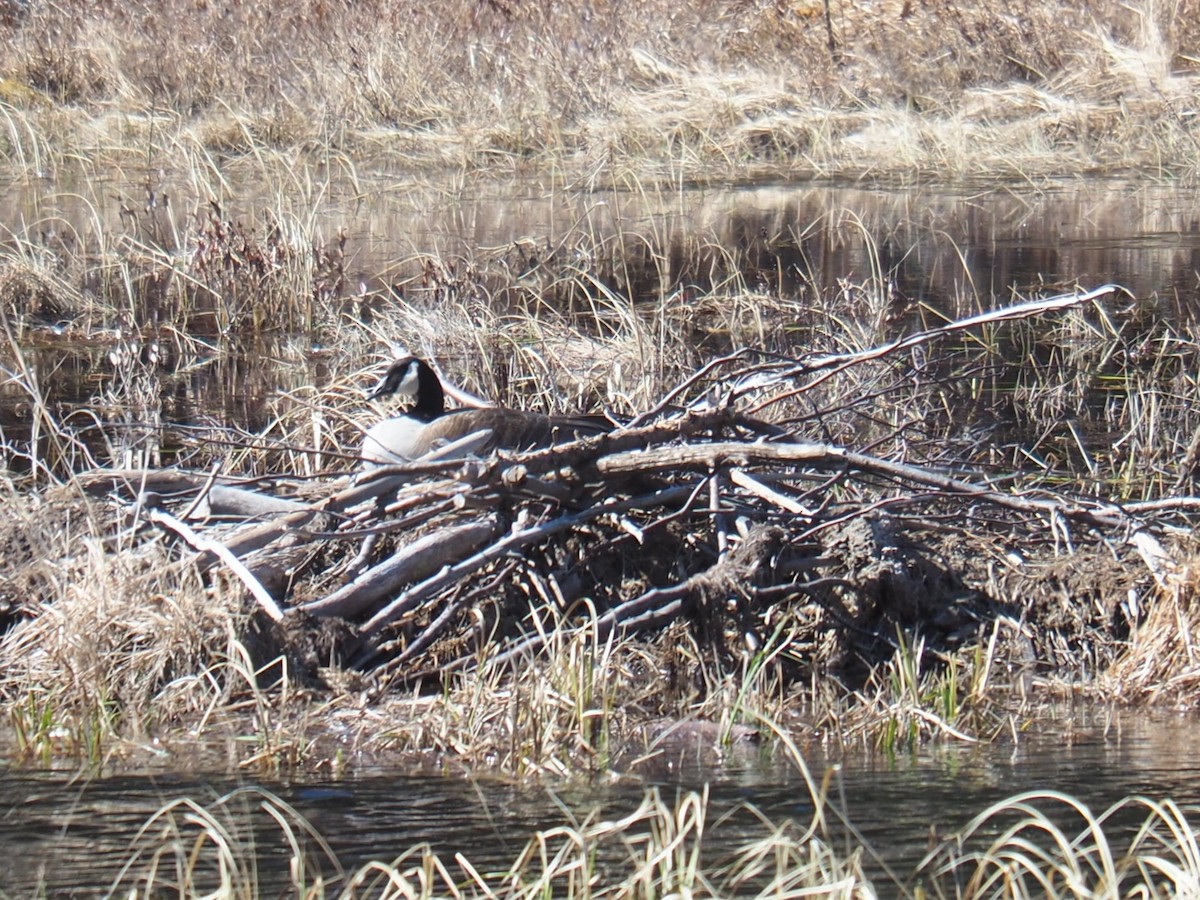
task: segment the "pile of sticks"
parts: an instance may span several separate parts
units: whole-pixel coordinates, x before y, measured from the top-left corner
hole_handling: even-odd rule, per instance
[[[223,566],[240,578],[268,618],[301,631],[329,618],[345,625],[332,662],[414,681],[477,665],[527,659],[554,637],[588,628],[599,641],[687,620],[721,653],[756,652],[780,633],[778,610],[817,605],[832,623],[887,641],[879,607],[907,594],[909,619],[936,615],[932,570],[887,525],[895,506],[990,508],[1059,536],[1078,530],[1122,536],[1165,579],[1171,564],[1137,508],[1060,495],[1024,494],[981,476],[888,459],[806,438],[771,414],[846,368],[887,357],[955,332],[1093,302],[1117,289],[1106,287],[977,315],[861,353],[796,361],[745,351],[714,360],[632,422],[611,433],[546,450],[473,460],[423,462],[383,467],[329,481],[305,499],[262,490],[231,477],[173,471],[92,473],[88,478],[100,490],[122,485],[141,519],[182,538],[205,570]],[[986,601],[944,627],[962,639],[982,625]],[[866,541],[866,550],[844,551],[853,540]]]

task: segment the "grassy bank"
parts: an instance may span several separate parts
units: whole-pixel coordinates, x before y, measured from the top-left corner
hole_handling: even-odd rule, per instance
[[[333,167],[369,159],[404,168],[510,171],[551,168],[586,183],[598,177],[742,179],[767,174],[900,178],[1013,177],[1136,169],[1185,175],[1194,172],[1200,152],[1191,124],[1199,17],[1193,4],[1035,2],[1008,4],[889,2],[884,4],[810,0],[775,3],[519,3],[460,0],[445,5],[292,1],[281,4],[117,4],[32,2],[0,23],[8,51],[0,65],[0,154],[13,171],[47,175],[81,164],[92,173],[116,168],[132,179],[161,168],[213,173],[235,158],[277,153]]]
[[[36,433],[3,445],[10,463],[1,522],[7,613],[2,700],[26,760],[73,756],[93,766],[151,743],[167,748],[236,735],[239,763],[273,772],[410,756],[527,775],[599,774],[653,757],[664,723],[699,729],[715,747],[752,737],[763,719],[831,748],[912,748],[930,739],[983,740],[1020,736],[1040,701],[1073,689],[1138,700],[1188,660],[1172,623],[1191,614],[1186,540],[1168,547],[1179,568],[1152,584],[1129,529],[1179,536],[1190,502],[1170,492],[1196,475],[1176,468],[1196,402],[1186,354],[1112,359],[1147,340],[1138,303],[1114,310],[1110,290],[1081,305],[1073,296],[970,328],[929,323],[927,363],[916,367],[887,340],[887,284],[868,283],[806,298],[751,294],[744,284],[706,297],[711,319],[673,303],[645,306],[603,292],[574,312],[542,302],[500,316],[479,284],[431,280],[424,294],[388,301],[386,321],[342,323],[325,381],[275,397],[269,426],[250,434],[229,423],[175,425],[161,419],[181,375],[138,353],[118,358],[104,378],[113,416],[100,445],[40,389],[36,368],[16,369],[4,387],[24,399]],[[358,436],[377,414],[362,406],[363,358],[416,335],[472,389],[517,406],[586,410],[593,396],[628,417],[662,406],[650,425],[660,436],[626,456],[596,448],[569,462],[516,458],[532,492],[509,491],[489,467],[434,466],[322,525],[304,524],[283,544],[239,550],[262,589],[288,610],[277,626],[234,569],[192,549],[160,516],[163,511],[229,547],[261,523],[215,516],[204,499],[208,479],[316,504],[350,487]],[[357,609],[325,613],[326,600],[413,540],[497,515],[504,540],[523,535],[519,551],[494,555],[383,626],[368,622],[403,586]],[[590,488],[570,468],[725,445],[737,437],[718,423],[694,434],[679,429],[722,394],[787,436],[758,450],[786,452],[811,432],[870,456],[799,457],[779,470],[756,463],[750,442],[739,459],[703,456]],[[1119,427],[1131,456],[1080,452],[1080,433]],[[698,327],[737,346],[767,345],[713,360],[694,339]],[[975,429],[1003,415],[1011,430],[1004,441],[981,440]],[[605,616],[621,608],[659,614],[614,630]],[[1026,363],[1046,334],[1058,349],[1035,368]],[[1073,429],[1054,426],[1066,408],[1076,410]],[[975,483],[955,488],[943,481],[947,471]],[[1155,324],[1164,345],[1175,326]],[[10,358],[26,359],[10,333]]]

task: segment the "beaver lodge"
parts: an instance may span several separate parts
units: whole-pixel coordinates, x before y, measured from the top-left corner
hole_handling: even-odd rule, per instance
[[[313,684],[369,683],[375,691],[435,689],[455,673],[520,669],[582,635],[596,648],[627,636],[686,635],[702,660],[660,662],[656,678],[688,680],[708,671],[771,671],[782,688],[828,674],[854,690],[900,651],[936,669],[957,647],[986,647],[985,679],[1025,689],[1046,673],[1119,672],[1127,697],[1156,693],[1171,628],[1159,628],[1149,653],[1130,656],[1131,638],[1155,616],[1155,596],[1186,594],[1187,567],[1177,560],[1183,517],[1198,501],[1185,497],[1120,502],[1104,495],[1104,473],[1089,485],[1047,476],[1047,467],[985,464],[996,455],[986,435],[961,424],[953,407],[915,419],[911,411],[937,406],[905,402],[935,380],[923,364],[925,347],[1020,322],[1039,322],[1093,308],[1118,290],[1105,287],[1019,304],[925,330],[864,352],[795,359],[744,349],[707,362],[638,416],[610,433],[539,451],[381,466],[312,478],[283,475],[240,477],[224,470],[95,470],[79,476],[75,485],[111,511],[103,552],[152,569],[165,554],[207,581],[220,578],[245,588],[257,667],[278,656]],[[52,662],[42,644],[62,613],[25,600],[12,607],[7,653],[27,675]],[[886,395],[897,398],[884,442],[847,447],[858,400]],[[38,591],[29,551],[10,553],[11,582]],[[185,664],[177,659],[157,674],[165,680]]]

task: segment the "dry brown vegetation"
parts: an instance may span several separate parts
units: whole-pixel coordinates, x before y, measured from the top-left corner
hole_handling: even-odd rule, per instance
[[[1189,501],[1161,502],[1166,477],[1194,478],[1162,450],[1162,434],[1182,434],[1191,394],[1159,395],[1160,412],[1148,420],[1127,409],[1126,440],[1144,468],[1117,476],[1113,460],[1096,456],[1086,481],[1067,431],[1037,447],[1021,438],[1073,408],[1079,428],[1113,427],[1108,406],[1083,402],[1104,367],[1068,354],[1048,357],[1035,376],[1012,364],[1012,346],[1053,334],[1056,346],[1112,358],[1107,341],[1126,348],[1139,314],[1135,304],[1113,319],[1114,291],[1099,291],[1081,309],[1074,295],[995,318],[935,327],[898,345],[885,342],[887,285],[866,284],[804,299],[738,293],[708,297],[714,311],[678,328],[675,309],[639,307],[602,293],[580,311],[543,303],[500,317],[482,283],[435,264],[414,299],[386,298],[387,322],[343,325],[333,379],[277,399],[273,425],[254,436],[223,428],[184,432],[170,452],[191,472],[75,473],[83,464],[156,466],[169,434],[133,404],[145,443],[106,456],[39,403],[44,438],[5,449],[29,453],[30,473],[11,480],[4,527],[8,617],[4,695],[26,754],[111,752],[116,737],[170,739],[179,728],[253,731],[245,762],[269,766],[332,765],[348,753],[432,753],[523,773],[593,770],[629,764],[657,734],[648,722],[715,721],[714,740],[730,740],[745,723],[778,722],[828,741],[896,746],[935,736],[982,739],[1016,728],[1037,679],[1076,679],[1121,657],[1131,630],[1140,640],[1158,632],[1156,590],[1134,544],[1104,549],[1139,527],[1164,538],[1188,515]],[[528,455],[487,465],[433,464],[395,478],[345,479],[364,419],[356,360],[418,334],[440,360],[460,360],[457,381],[512,404],[562,409],[604,404],[645,424],[565,454]],[[461,569],[408,575],[366,595],[356,588],[430,533],[440,537],[426,552]],[[307,505],[231,522],[221,516],[213,484],[288,496]],[[170,376],[155,359],[132,356],[111,391],[143,384],[152,409]],[[252,576],[241,580],[227,558],[193,553],[176,519],[242,557]],[[706,331],[739,346],[766,339],[766,346],[714,359],[694,339]],[[983,439],[977,429],[997,415],[1008,417],[1008,443]],[[488,524],[480,542],[447,550],[462,528]],[[1105,376],[1147,377],[1127,359]],[[1163,597],[1187,576],[1163,571]],[[38,397],[28,372],[9,381]],[[263,613],[286,606],[283,631]],[[368,533],[384,538],[373,550],[359,549]],[[801,358],[784,354],[798,343],[814,350]],[[778,327],[809,321],[803,336]]]
[[[1130,168],[1193,172],[1199,150],[1190,121],[1199,15],[1194,4],[1033,2],[997,5],[915,0],[869,3],[822,2],[530,3],[465,0],[434,4],[297,0],[281,3],[104,3],[33,2],[1,25],[8,49],[0,66],[0,154],[28,170],[47,173],[79,161],[89,167],[216,169],[233,155],[306,152],[330,162],[378,157],[400,165],[475,169],[553,167],[591,180],[600,174],[742,179],[761,172],[888,176],[1028,175]]]
[[[713,853],[714,843],[735,817],[713,815],[707,792],[685,793],[669,803],[652,787],[637,809],[613,816],[594,815],[537,830],[508,866],[492,870],[468,852],[439,853],[427,843],[407,848],[393,856],[346,869],[313,825],[279,797],[255,787],[238,790],[205,803],[190,798],[167,803],[151,817],[133,843],[128,862],[109,889],[144,893],[166,886],[187,896],[205,895],[215,881],[233,896],[279,895],[316,898],[378,896],[491,898],[668,896],[777,898],[782,897],[874,898],[885,891],[904,896],[947,898],[1077,898],[1192,895],[1200,885],[1200,869],[1194,837],[1197,807],[1139,797],[1125,799],[1098,813],[1058,791],[1028,792],[994,804],[972,819],[959,835],[936,844],[916,870],[869,878],[866,854],[841,848],[839,814],[828,796],[829,782],[815,783],[795,755],[817,808],[809,823],[773,822],[751,808],[757,828],[742,827],[742,845],[729,854]],[[291,863],[288,878],[275,885],[257,863],[273,847]]]

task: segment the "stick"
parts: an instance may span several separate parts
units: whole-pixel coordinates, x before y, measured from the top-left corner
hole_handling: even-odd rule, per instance
[[[1113,284],[1107,284],[1084,293],[1065,294],[992,310],[909,335],[866,350],[848,354],[839,354],[818,358],[779,374],[780,381],[819,370],[825,370],[818,380],[822,381],[836,373],[860,363],[876,359],[961,331],[981,325],[1022,319],[1086,303],[1125,289]],[[748,412],[751,416],[766,407],[811,388],[812,384],[795,387],[757,403]]]
[[[600,516],[667,503],[690,492],[689,488],[667,488],[650,495],[633,498],[623,501],[602,503],[575,514],[561,516],[556,519],[516,532],[452,566],[448,566],[436,574],[408,589],[380,611],[358,630],[365,643],[371,644],[381,631],[395,620],[459,579],[510,553]],[[374,657],[374,648],[369,646],[354,664],[360,665]]]
[[[467,554],[475,552],[485,541],[494,538],[499,528],[499,522],[495,515],[487,518],[440,529],[424,536],[403,547],[392,556],[341,588],[322,598],[302,604],[297,609],[317,617],[341,616],[348,617],[356,615],[395,591],[403,584],[428,577],[445,566],[449,566]]]
[[[684,468],[714,469],[720,466],[736,466],[794,464],[836,464],[979,499],[1020,512],[1055,515],[1103,527],[1115,527],[1137,523],[1124,510],[1113,504],[1099,504],[1095,507],[1071,506],[1060,500],[1024,497],[999,492],[991,488],[906,464],[888,461],[831,445],[818,443],[772,444],[729,442],[664,447],[641,452],[615,454],[596,461],[597,469],[604,475],[615,476]]]
[[[202,537],[184,523],[168,513],[155,509],[150,511],[150,521],[177,534],[191,546],[198,551],[215,555],[242,581],[270,618],[277,622],[283,622],[284,612],[269,593],[240,560],[223,545],[216,541]]]
[[[814,513],[795,500],[764,484],[751,476],[742,469],[735,468],[730,471],[730,480],[736,485],[792,514],[812,517]]]

